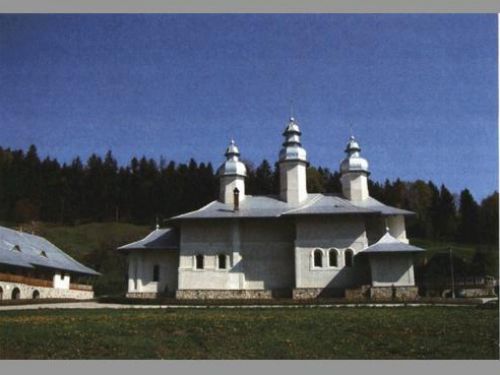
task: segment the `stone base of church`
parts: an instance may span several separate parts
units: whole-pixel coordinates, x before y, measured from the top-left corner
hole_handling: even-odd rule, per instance
[[[335,297],[339,298],[344,297],[344,290],[335,288],[293,288],[292,299],[305,299],[328,298],[335,298]]]
[[[369,285],[364,285],[356,288],[346,289],[345,294],[345,296],[346,300],[353,301],[368,300],[370,297],[370,290],[371,286]]]
[[[189,300],[194,299],[202,300],[215,299],[269,299],[273,298],[272,290],[198,290],[185,290],[176,290],[176,299],[185,299]]]
[[[130,292],[126,293],[126,295],[127,298],[135,298],[150,299],[157,298],[161,295],[159,293],[153,292]]]
[[[414,286],[390,286],[386,287],[370,287],[370,300],[383,300],[385,301],[390,300],[397,300],[401,301],[408,300],[414,300],[418,298],[418,287]]]

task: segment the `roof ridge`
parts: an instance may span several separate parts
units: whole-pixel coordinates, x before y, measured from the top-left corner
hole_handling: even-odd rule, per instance
[[[180,218],[186,215],[198,212],[200,212],[206,209],[210,206],[216,204],[214,203],[220,202],[217,200],[213,200],[213,201],[198,209],[197,210],[189,211],[188,212],[173,216],[167,219],[168,220]]]
[[[311,205],[315,203],[323,197],[324,196],[320,193],[313,193],[307,195],[313,195],[313,198],[308,201],[310,202],[304,202],[304,204],[294,208],[285,211],[278,216],[281,216],[290,213],[295,212],[293,211],[304,209],[311,206]]]

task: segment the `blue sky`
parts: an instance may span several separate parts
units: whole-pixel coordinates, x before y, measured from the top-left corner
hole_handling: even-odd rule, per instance
[[[362,147],[362,154],[369,160],[373,179],[423,179],[445,184],[456,193],[467,186],[479,200],[498,188],[498,51],[496,15],[97,15],[5,15],[0,16],[0,146],[25,149],[34,142],[42,156],[50,155],[66,162],[79,155],[85,160],[92,152],[103,154],[110,148],[121,163],[125,163],[134,155],[186,162],[192,157],[199,161],[210,161],[216,166],[223,161],[224,150],[230,138],[234,137],[244,158],[257,164],[264,158],[275,162],[282,142],[281,133],[290,114],[290,101],[303,133],[302,141],[312,165],[337,169],[348,137],[350,124]]]

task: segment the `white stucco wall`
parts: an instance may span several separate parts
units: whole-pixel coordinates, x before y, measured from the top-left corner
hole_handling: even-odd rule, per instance
[[[304,201],[307,197],[306,162],[283,162],[279,164],[280,172],[280,196],[281,200],[291,203],[299,203]]]
[[[406,236],[405,221],[405,219],[403,215],[395,215],[393,216],[388,216],[387,218],[387,222],[389,227],[389,231],[392,236],[403,242],[408,243],[409,243],[409,241]]]
[[[66,289],[66,290],[70,288],[70,275],[68,274],[64,274],[60,272],[56,272],[53,277],[53,284],[54,288],[59,289]]]
[[[177,288],[178,255],[178,251],[168,250],[147,250],[145,251],[137,251],[129,253],[127,257],[128,263],[128,293],[155,293],[174,292]],[[159,265],[159,281],[153,281],[153,274],[155,265]]]
[[[393,215],[389,216],[366,216],[365,219],[368,241],[369,245],[371,245],[379,240],[386,232],[386,224],[389,228],[390,234],[402,242],[409,243],[409,241],[406,236],[405,221],[405,217],[402,215]]]
[[[341,179],[342,188],[343,194],[347,199],[357,201],[363,200],[369,197],[367,174],[363,173],[351,172],[342,174]]]
[[[181,232],[181,247],[179,271],[179,289],[199,289],[213,290],[228,289],[235,290],[293,288],[293,241],[294,235],[293,222],[278,220],[261,219],[263,220],[224,220],[197,222],[183,222]],[[218,254],[227,254],[229,261],[227,270],[220,270],[217,266],[217,258]],[[204,254],[204,270],[195,269],[195,258],[197,254]]]
[[[344,288],[369,281],[369,271],[366,264],[354,256],[367,246],[367,241],[363,217],[357,216],[340,215],[335,217],[306,217],[297,219],[297,239],[295,243],[295,264],[296,288]],[[336,249],[338,256],[338,267],[329,267],[329,249]],[[315,267],[313,254],[316,249],[320,249],[323,254],[323,267]],[[345,251],[348,249],[352,250],[354,255],[352,267],[345,267]]]
[[[412,255],[410,254],[378,254],[370,256],[370,262],[372,282],[372,286],[411,286],[415,285],[413,264]]]
[[[242,176],[224,176],[220,178],[219,187],[220,191],[219,192],[219,198],[223,203],[232,205],[234,202],[234,189],[238,187],[239,193],[239,201],[242,202],[245,198],[245,178]]]

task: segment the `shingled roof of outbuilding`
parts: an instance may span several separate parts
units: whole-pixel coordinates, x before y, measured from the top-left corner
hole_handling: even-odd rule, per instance
[[[18,231],[0,226],[0,264],[3,264],[28,268],[43,267],[64,271],[90,275],[99,275],[99,273],[84,265],[78,262],[46,239],[42,237],[31,234]]]
[[[278,196],[255,196],[247,195],[243,201],[240,201],[239,209],[235,211],[232,204],[225,204],[219,201],[213,201],[200,209],[176,216],[169,219],[171,221],[190,219],[261,218],[275,218],[283,216],[314,215],[368,214],[393,215],[412,215],[413,212],[385,205],[371,197],[363,201],[350,201],[337,195],[325,194],[308,194],[308,198],[299,205],[294,205],[280,200]]]
[[[118,250],[130,250],[153,249],[159,249],[174,250],[179,249],[179,238],[177,230],[174,228],[169,227],[160,229],[158,228],[150,233],[144,238],[138,241],[119,247]]]

